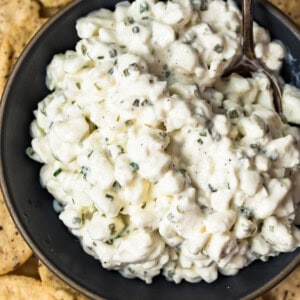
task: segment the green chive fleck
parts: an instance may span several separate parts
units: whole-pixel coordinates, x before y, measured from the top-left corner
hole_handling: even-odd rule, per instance
[[[137,163],[133,162],[132,162],[129,164],[132,169],[133,172],[135,172],[139,170],[139,165]]]
[[[123,72],[124,76],[127,77],[129,76],[129,70],[128,69],[124,69]]]
[[[112,195],[108,194],[106,194],[105,197],[106,198],[112,201],[114,198]]]
[[[117,181],[116,180],[113,184],[113,189],[116,191],[118,191],[122,188],[119,182]]]
[[[207,0],[201,0],[200,9],[201,11],[205,11],[208,10],[208,5]]]
[[[112,59],[113,58],[117,56],[117,52],[116,49],[113,49],[109,50],[109,55]]]
[[[140,9],[139,7],[140,14],[141,14],[149,10],[149,6],[148,3],[144,2],[140,4]]]
[[[117,232],[116,231],[115,225],[116,224],[112,223],[108,225],[109,231],[110,229],[110,234],[113,235]]]
[[[101,87],[99,87],[97,83],[94,83],[95,88],[99,91],[101,91]]]
[[[53,174],[54,177],[57,177],[62,171],[62,169],[60,168],[56,170]]]
[[[83,175],[83,176],[85,180],[88,173],[89,169],[89,168],[85,166],[82,166],[81,169],[80,173]]]
[[[224,46],[220,45],[221,44],[216,44],[213,49],[216,53],[222,53],[224,50]]]
[[[33,157],[35,153],[35,152],[32,147],[28,147],[26,150],[26,154],[30,157]]]
[[[132,32],[135,33],[139,33],[140,31],[139,27],[137,26],[136,26],[132,28]]]
[[[80,90],[81,90],[81,86],[80,82],[76,82],[76,87]]]
[[[87,49],[85,45],[83,43],[81,46],[81,51],[83,55],[86,55],[87,51]]]
[[[140,103],[139,99],[135,99],[132,105],[136,107],[139,107],[139,103]]]

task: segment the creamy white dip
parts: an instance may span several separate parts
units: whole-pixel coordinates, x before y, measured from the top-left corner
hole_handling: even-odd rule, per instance
[[[167,2],[156,2],[152,0],[137,0],[131,4],[124,2],[118,4],[114,12],[104,9],[96,11],[78,20],[76,27],[80,39],[75,49],[55,56],[47,69],[47,84],[52,93],[39,103],[31,127],[32,145],[27,152],[34,159],[44,164],[40,172],[41,184],[55,197],[54,206],[60,218],[73,234],[79,238],[85,251],[99,260],[104,268],[117,270],[129,278],[137,277],[149,283],[161,272],[170,281],[211,282],[217,279],[219,273],[233,275],[256,259],[265,260],[282,252],[292,251],[299,246],[300,235],[295,223],[300,191],[300,171],[299,130],[283,123],[274,109],[270,82],[263,74],[253,74],[252,78],[244,78],[235,74],[226,79],[220,78],[225,69],[241,53],[240,12],[233,2],[175,0]],[[254,29],[256,54],[271,69],[279,71],[285,51],[279,43],[271,41],[266,30],[256,25]],[[284,111],[288,120],[300,124],[300,90],[286,84],[283,99]]]

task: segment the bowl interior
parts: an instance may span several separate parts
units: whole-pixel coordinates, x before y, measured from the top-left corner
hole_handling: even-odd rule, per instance
[[[58,218],[52,207],[52,197],[39,185],[39,173],[40,165],[27,158],[24,151],[30,144],[29,125],[33,117],[32,111],[36,108],[37,103],[45,97],[48,93],[45,83],[46,67],[55,53],[63,52],[68,49],[73,49],[77,40],[75,29],[75,23],[78,18],[100,7],[113,8],[118,1],[114,0],[91,0],[87,1],[76,1],[64,15],[60,15],[47,25],[42,34],[35,38],[35,42],[26,50],[14,71],[10,79],[5,92],[1,109],[1,143],[2,185],[8,205],[19,228],[34,250],[48,266],[62,278],[78,289],[94,298],[101,296],[111,299],[179,299],[231,299],[252,298],[276,282],[297,265],[296,261],[300,254],[300,250],[287,254],[283,254],[267,263],[255,262],[234,277],[226,277],[220,276],[217,281],[209,285],[205,283],[194,284],[184,283],[177,285],[168,282],[162,278],[155,279],[153,285],[147,285],[139,280],[129,280],[122,277],[119,273],[102,269],[99,263],[90,256],[84,253],[78,240],[72,236]],[[286,81],[294,84],[300,87],[300,39],[298,33],[290,29],[288,25],[276,11],[268,10],[263,4],[256,4],[255,19],[262,25],[270,29],[273,38],[281,40],[288,49],[288,59],[285,60],[282,75]]]

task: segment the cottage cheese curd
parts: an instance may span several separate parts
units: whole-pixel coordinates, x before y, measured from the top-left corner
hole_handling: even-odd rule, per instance
[[[39,103],[31,127],[32,145],[27,152],[34,159],[43,164],[40,174],[41,183],[54,197],[54,207],[60,218],[73,234],[79,238],[85,251],[99,260],[104,268],[117,270],[129,278],[137,277],[149,283],[161,272],[170,281],[211,282],[217,279],[219,273],[233,275],[256,259],[265,260],[282,252],[292,251],[299,246],[300,234],[295,223],[300,191],[300,171],[299,130],[283,123],[274,109],[270,81],[259,72],[248,79],[233,73],[228,79],[221,78],[224,71],[241,53],[240,12],[233,2],[176,0],[165,2],[150,0],[137,0],[133,3],[123,2],[118,4],[114,12],[106,9],[100,9],[78,20],[76,27],[80,39],[75,49],[54,56],[47,70],[47,84],[52,93]],[[254,25],[255,53],[271,69],[279,71],[285,50],[279,43],[271,41],[266,29]],[[284,111],[289,121],[300,123],[300,90],[285,84],[283,100]]]

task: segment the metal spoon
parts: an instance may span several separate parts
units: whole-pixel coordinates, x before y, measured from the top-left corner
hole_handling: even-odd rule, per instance
[[[262,72],[269,78],[273,91],[274,106],[276,111],[280,116],[283,121],[285,121],[282,108],[282,91],[280,85],[279,79],[277,75],[263,64],[256,58],[254,50],[253,33],[253,14],[254,0],[242,0],[242,38],[243,36],[242,54],[239,60],[235,63],[225,72],[225,77],[233,73],[237,73],[241,75],[248,76],[253,72]]]

